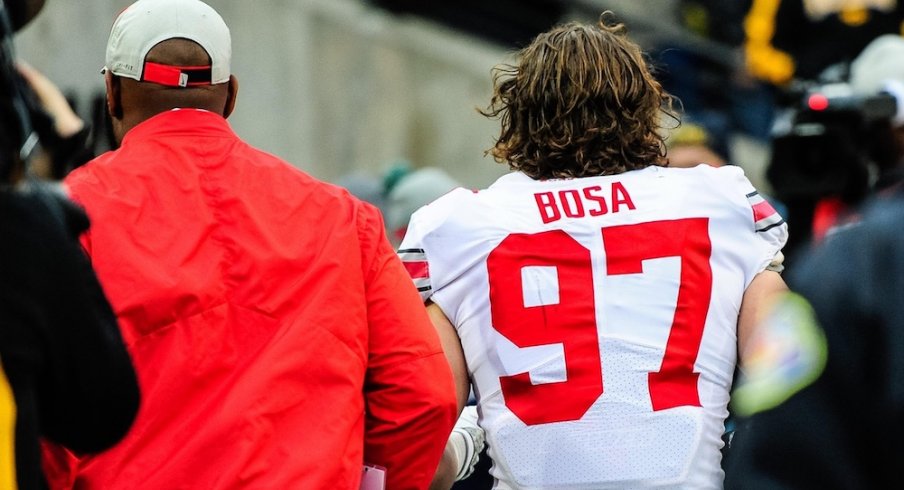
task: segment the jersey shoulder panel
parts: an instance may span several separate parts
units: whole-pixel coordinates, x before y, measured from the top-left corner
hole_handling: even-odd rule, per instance
[[[760,271],[776,263],[776,270],[780,270],[782,258],[781,251],[788,239],[788,226],[784,219],[771,203],[771,198],[760,193],[752,184],[746,176],[743,169],[737,166],[725,166],[704,170],[703,174],[710,180],[710,187],[724,193],[729,200],[740,202],[748,216],[750,228],[754,233],[763,250],[756,271]]]
[[[398,250],[398,254],[415,285],[423,301],[427,301],[432,295],[434,289],[428,262],[427,243],[432,235],[461,207],[467,205],[467,201],[473,198],[475,192],[462,188],[456,188],[432,202],[423,206],[413,213],[409,222],[406,233]]]
[[[411,218],[411,222],[418,222],[424,225],[429,224],[434,225],[428,229],[432,230],[440,226],[451,216],[472,200],[477,193],[471,190],[459,187],[452,190],[430,203],[423,206],[413,213]]]

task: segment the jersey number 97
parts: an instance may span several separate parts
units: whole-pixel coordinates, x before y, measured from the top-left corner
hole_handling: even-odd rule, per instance
[[[579,420],[604,392],[603,361],[600,355],[592,267],[590,251],[561,229],[532,234],[510,234],[489,255],[487,261],[492,326],[520,348],[557,344],[563,345],[566,374],[566,381],[538,384],[533,384],[527,372],[500,377],[501,390],[507,407],[527,425]],[[654,411],[681,406],[699,406],[698,375],[693,370],[700,347],[712,289],[711,248],[707,218],[686,218],[606,227],[602,231],[607,275],[641,274],[643,260],[671,257],[680,257],[680,281],[676,305],[662,362],[658,371],[648,373],[648,384],[651,404]],[[554,305],[524,306],[521,269],[532,266],[556,267],[559,285],[559,301]]]

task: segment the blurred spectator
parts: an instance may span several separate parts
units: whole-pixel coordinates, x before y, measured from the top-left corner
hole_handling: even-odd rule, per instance
[[[685,121],[678,127],[671,131],[666,141],[669,166],[675,168],[688,168],[703,164],[719,167],[726,164],[726,158],[712,149],[712,138],[704,127],[694,123]]]
[[[738,46],[744,41],[744,33],[742,19],[750,5],[752,0],[740,0],[729,2],[722,0],[678,0],[678,13],[681,24],[694,33],[728,46]]]
[[[336,184],[347,189],[352,195],[363,201],[371,204],[385,212],[385,199],[383,183],[382,179],[365,171],[357,171],[340,176],[336,181]]]
[[[429,203],[461,185],[445,171],[436,167],[425,167],[415,169],[401,167],[389,170],[388,176],[393,177],[388,180],[389,185],[386,190],[385,211],[387,228],[392,242],[396,246],[400,243],[405,234],[411,215],[420,207]]]
[[[776,86],[784,86],[793,80],[815,80],[831,65],[851,62],[867,44],[880,35],[888,33],[901,33],[904,19],[904,3],[896,0],[754,0],[744,21],[745,33],[745,58],[749,72],[756,77]]]
[[[38,12],[43,2],[8,1],[0,4],[0,489],[39,490],[47,486],[41,467],[39,441],[43,437],[82,455],[103,450],[117,443],[129,429],[139,406],[139,391],[131,361],[116,324],[116,318],[76,237],[90,225],[84,213],[58,192],[32,180],[23,180],[37,137],[48,136],[34,131],[33,120],[40,110],[33,102],[34,78],[25,78],[14,68],[13,26],[20,27]]]
[[[242,142],[226,120],[235,107],[238,84],[230,69],[232,47],[229,29],[216,10],[199,0],[139,0],[121,12],[114,22],[107,47],[105,77],[108,108],[119,147],[70,173],[64,184],[96,224],[81,239],[113,304],[134,359],[145,400],[132,433],[111,451],[81,458],[48,446],[48,456],[59,458],[51,479],[56,488],[103,489],[284,489],[359,488],[363,462],[385,467],[386,489],[425,489],[432,477],[455,419],[454,385],[439,339],[385,233],[378,210],[336,186],[320,182],[282,160]]]
[[[671,37],[660,40],[654,48],[654,58],[659,69],[658,76],[666,89],[681,101],[685,113],[710,134],[709,147],[725,157],[729,155],[733,136],[740,134],[750,137],[757,142],[765,142],[768,138],[773,116],[773,96],[770,88],[748,76],[742,62],[742,47],[744,39],[743,20],[750,1],[699,0],[679,0],[676,5],[675,18],[688,35]]]
[[[747,428],[733,440],[732,456],[726,469],[726,489],[818,489],[903,488],[904,480],[900,465],[904,457],[902,414],[904,405],[904,219],[904,190],[899,186],[876,198],[863,210],[863,220],[831,235],[789,274],[789,286],[801,296],[784,297],[752,343],[750,361],[733,396],[734,412],[750,417],[742,422]]]

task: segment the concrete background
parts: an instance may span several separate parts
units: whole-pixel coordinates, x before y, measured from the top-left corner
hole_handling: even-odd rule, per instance
[[[209,0],[230,26],[233,39],[232,71],[240,81],[238,105],[230,121],[237,133],[255,146],[275,154],[319,178],[332,181],[347,173],[381,174],[390,164],[404,159],[416,167],[440,166],[468,187],[485,186],[506,170],[483,154],[492,144],[498,124],[479,115],[475,108],[487,105],[491,91],[491,68],[510,54],[496,45],[419,18],[392,15],[355,0]],[[127,0],[48,1],[40,15],[16,36],[18,55],[42,71],[79,102],[103,92],[102,67],[107,36],[114,17],[131,2]]]

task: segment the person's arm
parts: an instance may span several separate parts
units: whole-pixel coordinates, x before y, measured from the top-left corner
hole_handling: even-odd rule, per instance
[[[468,414],[462,414],[470,392],[470,382],[463,351],[457,331],[440,307],[434,303],[428,302],[427,311],[439,336],[454,378],[458,405],[459,420],[456,424],[456,429],[450,434],[439,465],[430,487],[431,490],[447,490],[459,479],[472,470],[483,443],[482,429],[476,426],[476,410],[472,417]],[[463,425],[469,422],[471,433],[464,430]]]
[[[91,127],[77,115],[59,88],[47,77],[20,59],[17,63],[18,72],[30,87],[42,110],[39,115],[35,115],[33,121],[41,139],[43,151],[35,155],[31,165],[32,171],[40,177],[53,180],[60,180],[73,168],[80,166],[93,157],[89,142]]]
[[[483,430],[478,424],[477,406],[469,405],[463,409],[447,442],[442,459],[430,487],[430,490],[449,490],[455,482],[468,478],[474,471],[485,445],[485,434]]]
[[[451,435],[444,449],[442,457],[429,487],[429,490],[449,490],[455,483],[459,463],[456,454],[455,446]]]
[[[386,488],[403,490],[427,488],[436,470],[457,414],[455,390],[451,371],[436,331],[412,282],[383,233],[377,238],[366,290],[370,329],[368,371],[365,387],[366,407],[365,434],[365,462],[386,467]],[[383,229],[379,219],[371,215],[372,220],[366,229]]]
[[[756,330],[762,323],[765,317],[769,313],[771,304],[780,294],[788,291],[788,287],[779,273],[769,270],[764,270],[755,276],[745,291],[740,309],[738,323],[738,341],[739,363],[742,369],[749,351],[750,340],[755,334]]]
[[[438,334],[446,357],[450,366],[455,384],[458,413],[462,411],[468,399],[470,391],[470,382],[463,350],[460,339],[455,328],[440,307],[430,301],[427,306],[427,312]]]
[[[43,74],[24,61],[19,60],[15,66],[32,89],[42,107],[52,119],[57,134],[63,138],[70,137],[83,129],[85,125],[84,121],[75,113],[63,94],[53,82]]]

